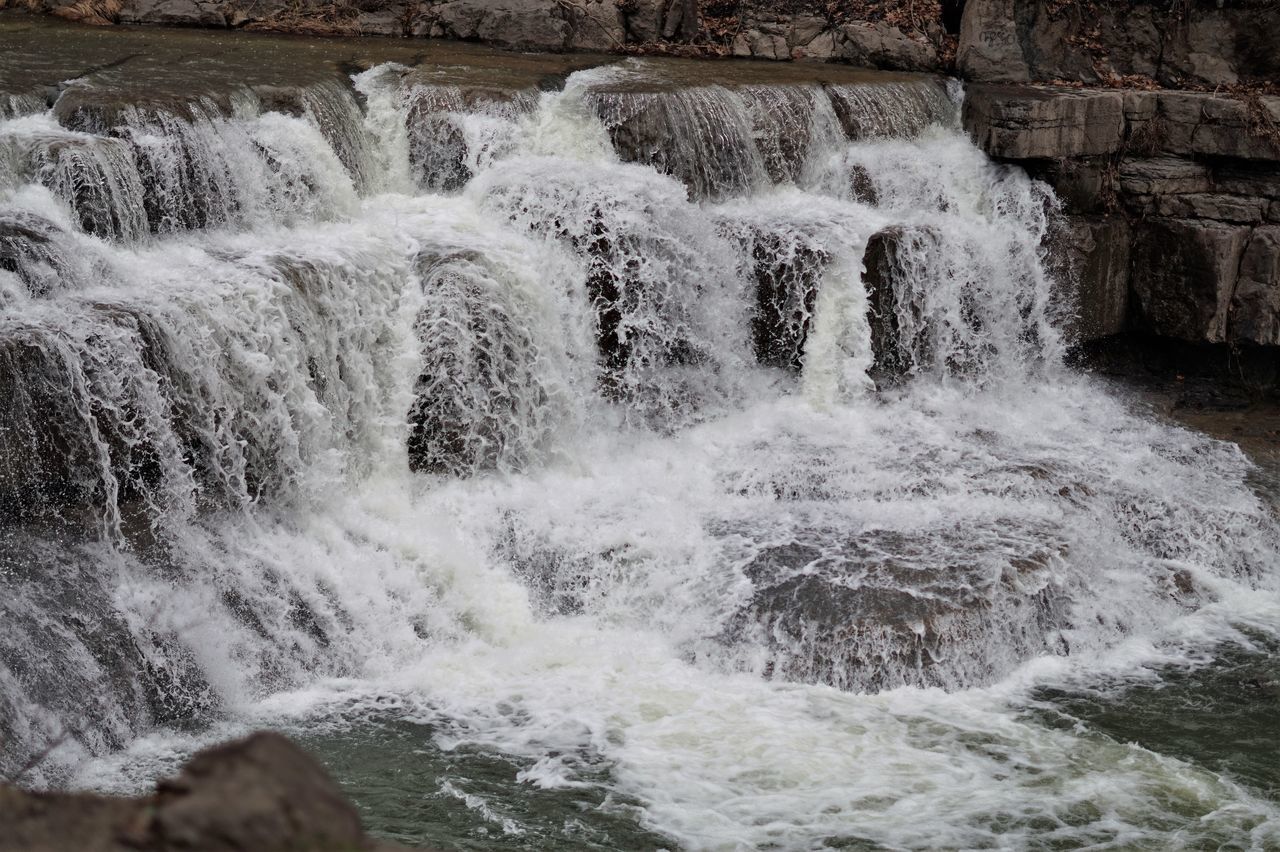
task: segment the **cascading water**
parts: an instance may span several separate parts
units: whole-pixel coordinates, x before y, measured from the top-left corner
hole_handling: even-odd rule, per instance
[[[1235,447],[1157,422],[1062,365],[1061,306],[1040,257],[1054,199],[1020,172],[987,161],[958,131],[957,92],[930,78],[684,84],[676,65],[631,60],[555,81],[383,64],[340,83],[121,107],[72,82],[47,111],[15,97],[0,110],[0,415],[0,769],[12,773],[56,742],[23,782],[131,789],[200,744],[261,723],[295,730],[344,761],[381,759],[430,766],[412,807],[385,813],[366,801],[376,827],[405,838],[524,848],[847,848],[1270,845],[1280,842],[1280,808],[1262,792],[1195,764],[1037,716],[1042,689],[1093,689],[1151,675],[1151,665],[1210,660],[1219,645],[1272,648],[1280,634],[1277,516],[1247,484],[1252,466]],[[402,812],[449,802],[452,836]]]

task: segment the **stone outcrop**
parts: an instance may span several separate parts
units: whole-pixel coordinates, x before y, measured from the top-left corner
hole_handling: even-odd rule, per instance
[[[1082,308],[1077,333],[1085,340],[1129,330],[1186,341],[1279,346],[1280,261],[1276,237],[1280,213],[1280,97],[1253,94],[1238,96],[1182,91],[1087,90],[1038,85],[972,84],[968,89],[963,122],[976,141],[993,157],[1018,163],[1053,185],[1063,200],[1066,218],[1055,231],[1055,253],[1066,278],[1075,282]]]
[[[904,5],[901,0],[875,0],[862,6],[878,13],[864,17],[808,11],[779,12],[776,3],[747,0],[725,5],[730,17],[711,17],[697,0],[0,0],[0,8],[21,8],[93,24],[115,23],[238,28],[311,34],[396,36],[477,41],[505,48],[545,51],[649,52],[778,60],[809,59],[909,71],[943,71],[948,65],[948,39],[934,3],[922,4],[927,14],[891,21],[882,13]]]
[[[288,740],[277,734],[261,733],[196,754],[177,777],[160,782],[153,794],[139,798],[118,798],[85,793],[33,792],[0,785],[0,852],[157,852],[180,849],[189,852],[389,852],[402,847],[373,840],[363,832],[358,814],[321,766]]]
[[[1058,0],[967,0],[956,58],[961,75],[976,80],[1019,82],[1065,80],[1098,83],[1134,76],[1148,77],[1170,87],[1207,86],[1280,78],[1280,14],[1272,0],[1228,0],[1224,2],[1162,2],[1158,0]]]
[[[1055,187],[1066,214],[1052,231],[1052,260],[1079,305],[1073,336],[1079,343],[1129,331],[1188,342],[1249,346],[1279,346],[1280,261],[1275,232],[1280,213],[1280,97],[1266,94],[1280,75],[1280,8],[1268,0],[1171,3],[1096,0],[967,0],[959,39],[956,68],[969,80],[963,122],[977,143],[991,156],[1018,164]],[[1078,84],[1105,84],[1107,88],[1080,88]],[[1229,93],[1202,90],[1235,86]]]

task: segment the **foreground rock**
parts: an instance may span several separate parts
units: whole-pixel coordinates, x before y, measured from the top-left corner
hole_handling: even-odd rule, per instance
[[[41,793],[0,786],[0,852],[106,852],[180,850],[191,852],[379,852],[404,848],[375,841],[364,834],[357,812],[320,765],[281,735],[260,732],[248,738],[218,746],[197,754],[176,778],[160,782],[152,795],[136,799],[108,797],[84,793]]]

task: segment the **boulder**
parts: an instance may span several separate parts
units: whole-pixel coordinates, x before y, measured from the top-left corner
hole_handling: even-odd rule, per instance
[[[791,51],[784,36],[780,34],[763,32],[757,29],[749,29],[735,37],[731,45],[731,53],[735,56],[746,58],[753,58],[775,60],[786,60],[791,58]]]
[[[570,5],[572,30],[571,43],[572,49],[582,51],[616,51],[627,43],[626,22],[623,14],[613,0],[587,0],[583,2]]]
[[[356,18],[356,29],[360,35],[395,36],[400,36],[404,34],[405,26],[405,11],[403,7],[393,7],[368,11],[360,11]]]
[[[851,64],[875,68],[910,71],[941,71],[943,64],[934,45],[922,37],[910,36],[896,27],[882,22],[860,21],[842,26],[836,35],[834,45],[835,55]]]
[[[1024,55],[1024,49],[1015,18],[1016,0],[967,0],[963,14],[956,59],[958,71],[969,80],[1024,82],[1032,79],[1032,70]]]
[[[69,849],[96,852],[181,849],[190,852],[309,852],[396,849],[364,835],[358,814],[323,768],[304,752],[277,733],[258,733],[245,739],[221,745],[197,754],[176,778],[160,782],[154,794],[137,799],[108,797],[85,793],[31,792],[0,786],[0,822],[6,829],[0,836],[0,852],[64,852]]]
[[[560,5],[550,0],[450,0],[435,7],[432,14],[443,36],[463,40],[477,40],[505,47],[529,50],[565,51],[570,47],[573,30]]]
[[[664,14],[666,3],[662,0],[632,0],[634,2],[618,4],[621,12],[626,44],[645,44],[658,41],[661,36]]]
[[[1063,88],[983,84],[970,86],[966,94],[963,112],[964,126],[980,147],[992,156],[1011,159],[1048,159],[1111,154],[1119,151],[1125,138],[1124,95],[1114,91],[1086,91]]]

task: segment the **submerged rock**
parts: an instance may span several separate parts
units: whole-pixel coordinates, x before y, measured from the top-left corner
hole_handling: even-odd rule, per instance
[[[458,191],[474,176],[477,165],[500,154],[504,146],[502,130],[513,128],[520,117],[532,111],[537,102],[532,90],[514,90],[476,86],[470,87],[433,85],[415,87],[408,96],[410,105],[406,115],[406,123],[409,135],[409,161],[416,181],[423,190]],[[468,132],[467,120],[482,127]]]
[[[737,649],[766,676],[785,680],[826,683],[845,690],[872,691],[904,685],[954,687],[992,681],[1027,656],[1046,649],[1047,637],[1065,618],[1064,602],[1051,572],[1066,546],[1037,532],[1011,530],[971,532],[979,547],[959,562],[947,563],[944,553],[960,554],[959,540],[970,535],[953,529],[939,538],[890,530],[873,530],[849,537],[834,531],[810,530],[790,543],[763,549],[743,570],[755,589],[749,601],[729,620],[719,640]]]
[[[72,849],[94,852],[185,849],[189,852],[273,852],[389,850],[404,848],[374,840],[364,834],[357,811],[319,764],[284,737],[273,733],[257,733],[247,738],[208,749],[192,758],[177,777],[159,782],[153,795],[137,798],[116,798],[87,793],[31,792],[0,785],[0,822],[6,829],[0,837],[0,852],[62,852]]]
[[[421,344],[422,368],[414,388],[414,402],[409,413],[410,432],[407,445],[411,470],[464,477],[482,470],[519,470],[551,427],[550,412],[556,411],[554,392],[537,369],[546,357],[534,332],[537,307],[478,252],[465,250],[439,255],[424,253],[417,261],[425,298],[415,326]]]

